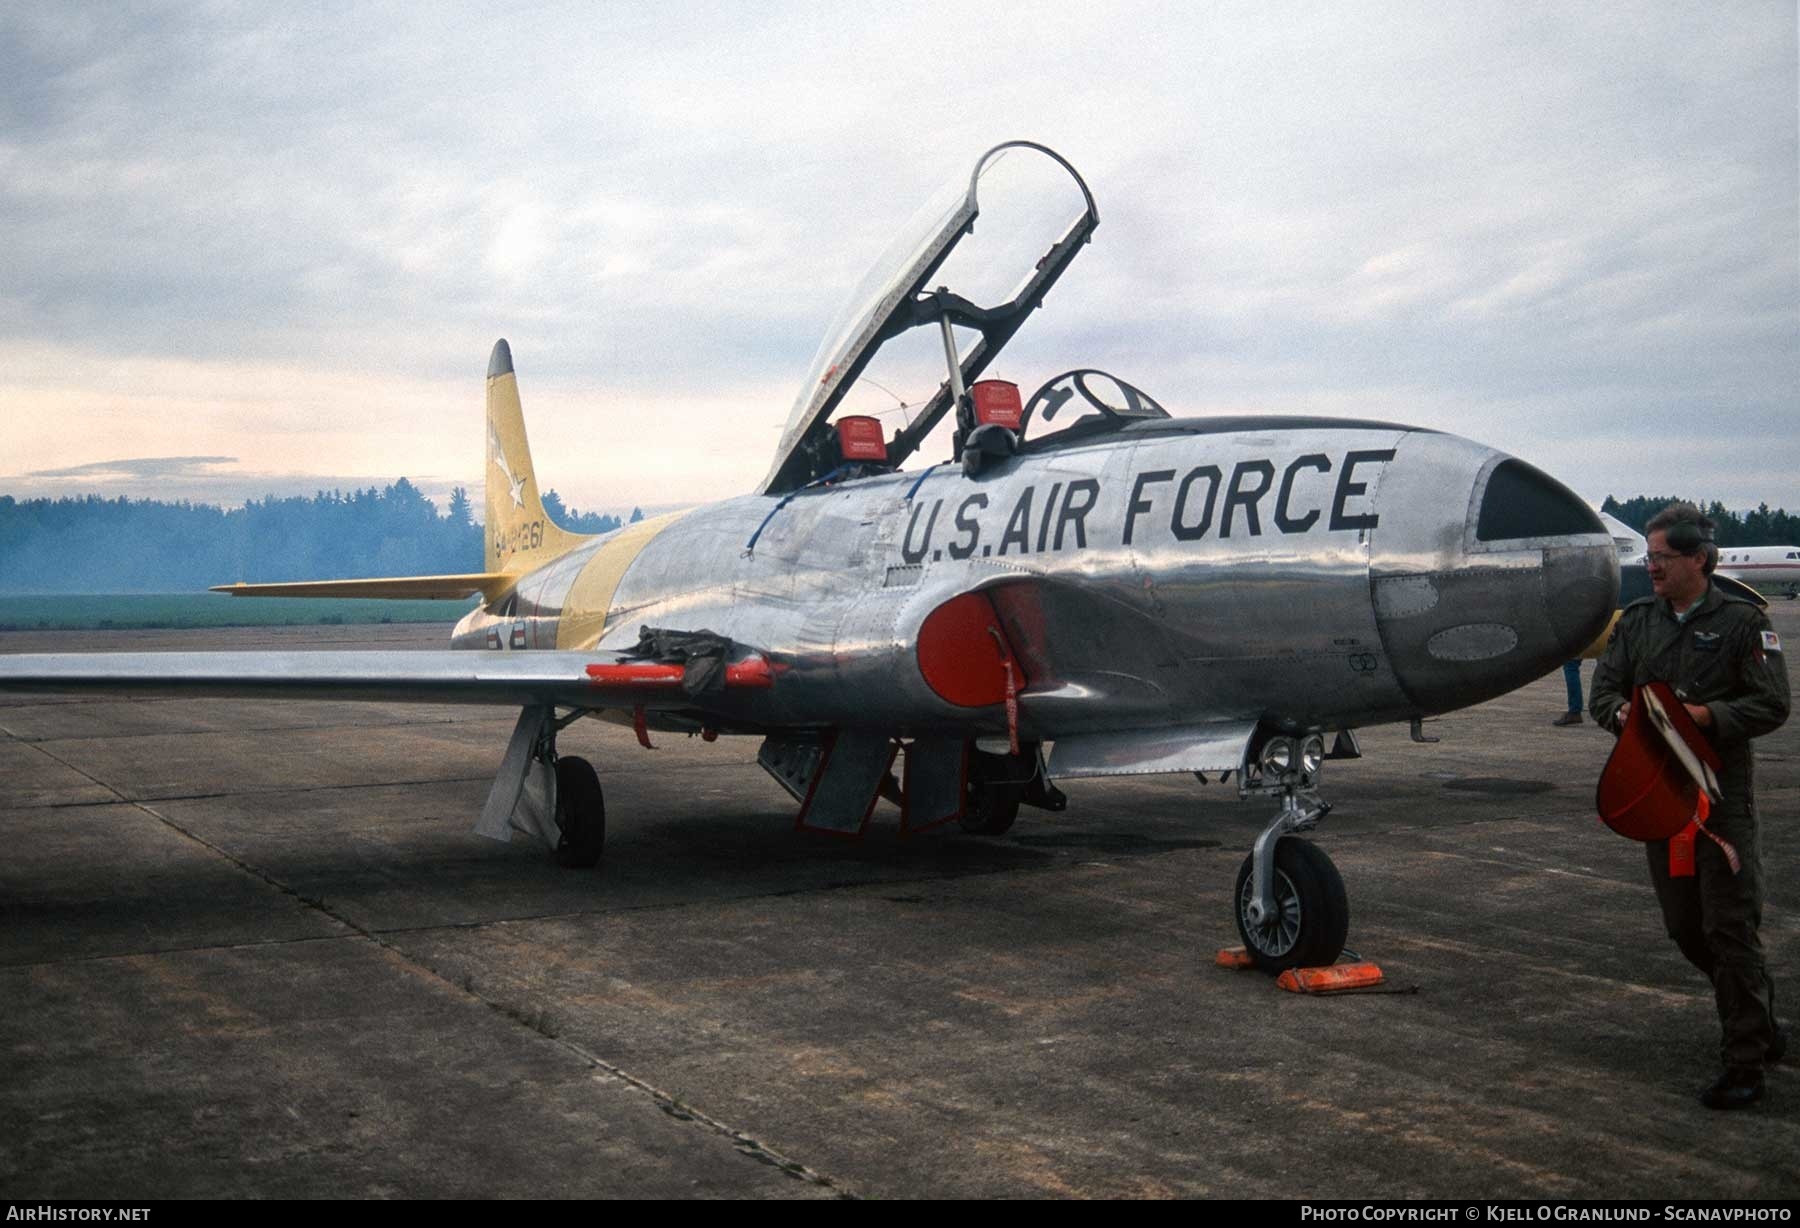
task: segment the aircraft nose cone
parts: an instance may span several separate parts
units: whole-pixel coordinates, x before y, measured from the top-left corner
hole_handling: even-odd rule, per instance
[[[1620,579],[1615,550],[1610,541],[1606,544],[1546,548],[1543,578],[1547,620],[1563,661],[1579,655],[1606,629],[1617,606]]]
[[[1444,711],[1503,694],[1539,677],[1582,652],[1605,629],[1616,606],[1619,580],[1614,545],[1597,515],[1578,496],[1547,475],[1516,459],[1504,457],[1477,477],[1458,545],[1445,551],[1447,565],[1425,573],[1372,575],[1377,621],[1399,684],[1422,712]]]

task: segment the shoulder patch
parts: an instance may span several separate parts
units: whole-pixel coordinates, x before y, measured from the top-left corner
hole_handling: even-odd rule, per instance
[[[1762,630],[1761,635],[1761,646],[1764,652],[1771,653],[1781,653],[1780,639],[1777,633],[1772,630]]]

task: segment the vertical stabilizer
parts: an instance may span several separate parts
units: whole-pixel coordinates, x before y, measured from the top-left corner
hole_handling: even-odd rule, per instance
[[[505,339],[497,341],[491,354],[486,383],[486,518],[485,571],[519,574],[545,564],[587,539],[585,535],[570,533],[551,521],[543,508],[528,446],[510,348]]]

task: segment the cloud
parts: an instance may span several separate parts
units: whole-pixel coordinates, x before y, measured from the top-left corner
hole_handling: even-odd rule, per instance
[[[214,476],[218,466],[236,463],[237,458],[230,456],[182,456],[125,458],[77,465],[63,468],[31,471],[21,476],[27,479],[76,479],[82,482],[137,481],[148,479],[206,477]]]

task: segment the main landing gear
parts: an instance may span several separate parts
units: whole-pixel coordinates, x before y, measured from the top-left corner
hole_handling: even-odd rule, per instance
[[[1066,809],[1067,799],[1045,776],[1038,747],[1031,745],[1023,755],[992,754],[970,749],[965,778],[963,811],[958,821],[963,830],[974,835],[995,836],[1004,834],[1013,826],[1022,803],[1053,812]]]
[[[1315,826],[1332,808],[1310,792],[1324,757],[1322,741],[1315,735],[1304,739],[1270,738],[1248,762],[1240,780],[1240,793],[1274,793],[1282,799],[1282,809],[1259,836],[1237,873],[1233,894],[1237,927],[1247,953],[1258,968],[1273,975],[1291,968],[1330,966],[1343,951],[1348,932],[1348,903],[1341,876],[1329,857],[1317,846],[1294,836]]]
[[[551,790],[549,805],[558,835],[553,855],[559,865],[571,868],[590,868],[599,863],[603,854],[606,831],[604,796],[598,776],[590,761],[577,756],[559,756],[555,741],[559,732],[588,713],[580,708],[558,718],[553,709],[544,709],[530,755],[536,773],[548,766]]]
[[[603,794],[597,774],[589,762],[581,757],[558,757],[554,763],[556,787],[555,821],[561,834],[554,855],[559,865],[574,868],[588,868],[597,864],[602,856],[605,838],[605,810]]]

